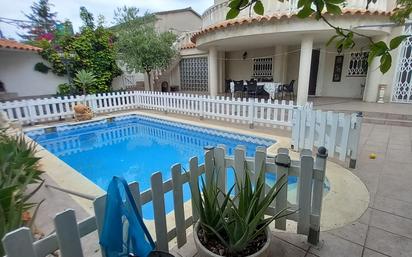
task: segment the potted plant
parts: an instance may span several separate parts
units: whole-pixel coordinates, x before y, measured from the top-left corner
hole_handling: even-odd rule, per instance
[[[91,85],[93,85],[96,81],[94,74],[83,69],[77,72],[74,79],[75,82],[81,85],[84,97],[83,104],[76,104],[74,107],[75,116],[76,120],[82,121],[83,120],[89,120],[93,117],[93,113],[89,106],[86,105],[86,88]]]
[[[264,172],[260,172],[255,183],[251,182],[250,173],[247,169],[243,180],[240,180],[236,175],[236,184],[232,186],[228,192],[223,192],[218,186],[216,173],[214,172],[210,182],[206,183],[201,178],[201,187],[192,188],[192,193],[197,195],[195,202],[199,215],[199,219],[194,228],[194,240],[200,257],[213,257],[226,256],[235,257],[239,256],[262,257],[268,256],[268,252],[271,238],[268,226],[272,221],[290,214],[290,212],[286,209],[279,211],[276,215],[270,216],[265,216],[266,211],[270,205],[275,199],[279,192],[287,182],[287,176],[281,177],[273,187],[265,194]],[[236,194],[232,194],[235,188]]]

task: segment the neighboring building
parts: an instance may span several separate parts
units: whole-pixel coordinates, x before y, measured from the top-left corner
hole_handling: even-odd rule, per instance
[[[181,56],[180,65],[174,68],[170,73],[179,74],[180,90],[185,91],[209,93],[215,95],[224,92],[225,79],[248,80],[255,78],[269,77],[278,82],[285,83],[295,80],[295,90],[297,94],[297,102],[301,104],[307,101],[308,95],[334,97],[359,98],[369,102],[376,102],[380,85],[386,85],[385,96],[386,101],[412,103],[412,58],[411,54],[412,38],[408,39],[400,48],[392,52],[393,58],[392,68],[383,76],[378,69],[379,59],[375,58],[371,66],[367,65],[368,41],[362,38],[355,38],[356,44],[354,49],[338,54],[333,44],[327,48],[326,43],[335,32],[323,22],[312,19],[300,19],[296,17],[298,0],[284,1],[262,0],[266,12],[262,17],[255,14],[249,15],[249,10],[243,10],[237,18],[230,20],[224,20],[228,11],[228,1],[216,0],[214,4],[202,14],[202,28],[191,36],[191,42],[187,41],[181,48]],[[411,34],[412,24],[407,24],[405,28],[391,26],[390,15],[396,4],[396,0],[378,0],[376,4],[372,4],[366,10],[366,0],[350,0],[343,9],[342,15],[327,17],[330,21],[340,27],[355,28],[376,40],[388,41],[392,38],[403,33]]]
[[[0,99],[5,99],[18,97],[51,95],[56,93],[58,84],[67,82],[67,78],[57,76],[50,71],[46,74],[34,70],[35,63],[44,61],[38,53],[42,50],[40,48],[10,40],[0,39],[0,80],[2,84],[0,88]]]
[[[202,17],[190,7],[186,8],[166,11],[155,13],[156,19],[155,26],[159,32],[171,31],[176,34],[178,38],[178,42],[188,34],[200,30],[202,26]],[[169,68],[165,71],[155,71],[152,77],[156,89],[161,90],[161,84],[165,85],[166,83],[168,89],[171,87],[180,85],[180,78],[179,71],[177,67],[179,63],[179,59],[173,61]],[[113,88],[116,89],[137,88],[141,89],[148,88],[147,77],[141,73],[130,73],[124,70],[124,74],[116,78],[113,82]],[[145,79],[145,87],[143,86]]]

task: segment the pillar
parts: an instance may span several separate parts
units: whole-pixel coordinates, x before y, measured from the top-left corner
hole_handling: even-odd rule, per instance
[[[217,49],[213,47],[209,49],[209,91],[211,96],[217,96],[218,91],[219,79],[219,73],[218,66],[219,68],[218,61],[218,54]]]
[[[284,60],[286,60],[285,55],[285,46],[281,45],[277,45],[275,49],[274,68],[274,73],[273,77],[274,81],[279,82],[283,82],[284,78]]]
[[[380,64],[380,57],[376,57],[369,66],[368,69],[368,74],[366,79],[364,95],[363,96],[363,100],[366,102],[376,102],[379,88],[379,84],[382,84],[383,76],[379,68]],[[385,36],[381,37],[376,37],[372,39],[376,42],[381,41],[385,41],[386,37]]]
[[[304,105],[307,101],[310,76],[311,62],[313,43],[313,36],[306,35],[302,38],[301,45],[300,59],[299,70],[298,80],[297,99],[297,105]]]

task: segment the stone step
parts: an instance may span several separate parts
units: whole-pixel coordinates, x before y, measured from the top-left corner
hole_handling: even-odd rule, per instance
[[[362,122],[375,124],[390,125],[397,126],[412,127],[412,120],[400,119],[391,119],[383,118],[371,117],[365,116]]]

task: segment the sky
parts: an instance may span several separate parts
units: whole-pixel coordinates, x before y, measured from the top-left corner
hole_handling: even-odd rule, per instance
[[[78,31],[78,27],[82,24],[79,15],[79,9],[81,6],[85,6],[89,12],[93,13],[96,19],[97,15],[101,14],[105,16],[107,26],[112,25],[113,15],[114,11],[117,7],[128,6],[134,6],[140,9],[144,13],[145,11],[154,12],[191,7],[200,14],[202,14],[204,10],[213,4],[214,0],[49,0],[49,2],[53,4],[52,11],[57,12],[57,19],[61,21],[68,19],[72,21],[75,31]],[[34,0],[0,0],[0,17],[5,18],[27,20],[23,13],[30,13],[30,7]],[[20,39],[17,34],[17,32],[22,32],[18,28],[1,22],[0,24],[0,28],[4,36],[8,38]]]

